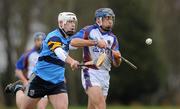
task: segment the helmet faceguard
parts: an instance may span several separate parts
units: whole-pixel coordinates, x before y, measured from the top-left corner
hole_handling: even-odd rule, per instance
[[[75,14],[71,12],[63,12],[59,14],[58,17],[58,22],[61,22],[61,24],[59,24],[59,28],[61,28],[64,32],[64,27],[67,22],[75,22],[75,28],[76,30],[77,22],[77,18]],[[66,34],[70,35],[75,32],[73,31],[75,30],[70,31],[72,30],[69,30],[65,32]],[[68,34],[69,33],[71,34]]]

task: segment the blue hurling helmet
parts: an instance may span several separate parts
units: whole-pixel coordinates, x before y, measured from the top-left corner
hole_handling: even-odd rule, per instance
[[[95,13],[95,19],[98,18],[102,17],[102,18],[107,16],[111,16],[114,17],[115,20],[115,15],[112,9],[108,8],[99,8],[101,9],[97,9]]]
[[[39,39],[40,39],[44,40],[46,36],[45,33],[41,32],[36,32],[36,34],[35,32],[33,36],[34,40]]]

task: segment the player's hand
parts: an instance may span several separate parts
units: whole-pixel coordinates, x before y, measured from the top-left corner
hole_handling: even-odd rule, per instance
[[[121,55],[119,51],[112,50],[112,54],[115,59],[120,59],[121,57]]]
[[[106,48],[107,47],[107,43],[102,39],[100,40],[98,40],[98,42],[97,46],[100,48]]]
[[[121,62],[121,53],[118,51],[112,50],[112,56],[113,56],[115,60],[120,60]]]
[[[122,61],[121,59],[121,55],[119,51],[116,51],[112,50],[113,61],[113,65],[116,67],[120,66],[120,65]]]
[[[87,61],[89,62],[85,62],[84,65],[94,65],[94,62],[92,61]]]
[[[72,69],[73,70],[78,69],[79,62],[75,60],[73,60],[70,65]]]

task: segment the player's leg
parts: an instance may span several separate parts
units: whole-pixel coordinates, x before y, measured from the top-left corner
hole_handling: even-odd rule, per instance
[[[54,109],[68,109],[68,97],[67,93],[58,93],[60,94],[51,95],[49,96],[49,100],[51,103]]]
[[[46,95],[45,97],[41,98],[37,105],[37,109],[46,109],[48,103],[48,99]]]
[[[35,103],[39,100],[37,99],[32,99],[25,95],[24,92],[24,88],[22,83],[19,79],[19,81],[17,81],[6,86],[5,91],[7,93],[12,93],[16,95],[16,103],[18,108],[21,109],[33,109],[35,107]]]
[[[109,76],[108,72],[101,71],[97,70],[89,69],[83,69],[82,73],[81,77],[82,75],[82,84],[84,88],[85,89],[88,96],[88,109],[106,109],[106,97],[108,92],[109,86]]]
[[[24,92],[21,90],[20,90],[16,92],[16,104],[19,109],[20,109],[21,106],[23,101],[22,100],[24,96]]]
[[[95,109],[95,105],[94,107],[93,102],[92,104],[89,97],[88,100],[88,105],[87,109]]]
[[[108,96],[104,96],[105,102],[107,98],[107,97]]]
[[[89,108],[87,109],[92,109],[90,108],[94,109],[92,108],[99,109],[106,109],[106,104],[103,93],[100,87],[96,86],[92,86],[91,88],[90,86],[86,92],[88,96],[88,98],[90,105],[89,103]]]
[[[91,102],[89,98],[88,99],[88,109],[95,109],[95,107],[92,102]],[[105,102],[107,97],[108,96],[104,96]]]
[[[29,81],[29,83],[27,87],[26,88],[25,93],[24,91],[25,95],[25,96],[23,100],[23,106],[22,104],[21,109],[35,109],[37,104],[41,98],[45,96],[46,94],[46,92],[44,86],[46,86],[46,83],[39,77],[35,75],[32,75]]]
[[[16,103],[18,108],[21,109],[35,109],[36,105],[39,100],[38,98],[34,99],[36,98],[31,98],[26,95],[25,95],[23,91],[19,90],[18,92],[17,90],[16,97]]]
[[[24,91],[23,93],[24,89],[22,81],[19,80],[13,83],[8,84],[5,89],[5,92],[8,93],[12,93],[16,95],[16,103],[18,108],[20,109],[20,108],[22,104],[22,100],[24,96]]]
[[[66,84],[65,82],[59,82],[61,83],[53,84],[52,83],[48,85],[49,89],[48,87],[49,90],[47,91],[48,99],[51,103],[54,109],[68,109],[68,98]]]
[[[23,99],[20,100],[22,100],[22,104],[21,104],[19,109],[35,109],[36,107],[37,102],[41,99],[39,98],[32,98],[26,95],[23,96]]]

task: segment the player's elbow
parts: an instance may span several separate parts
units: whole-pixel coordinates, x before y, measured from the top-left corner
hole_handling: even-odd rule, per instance
[[[75,46],[76,42],[75,44],[75,39],[72,39],[70,43],[71,46]]]
[[[78,46],[77,43],[79,40],[80,39],[75,38],[71,40],[70,45],[76,47]]]

